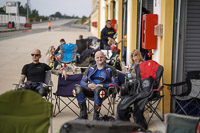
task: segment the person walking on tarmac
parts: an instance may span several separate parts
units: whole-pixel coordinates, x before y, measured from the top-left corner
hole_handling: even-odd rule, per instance
[[[48,30],[51,31],[51,22],[49,20],[48,25]]]
[[[106,26],[102,29],[101,34],[101,38],[103,46],[105,50],[110,50],[110,46],[108,45],[108,41],[112,41],[113,43],[114,39],[115,38],[113,38],[115,34],[116,33],[114,28],[112,28],[112,21],[111,20],[107,20],[106,22]]]

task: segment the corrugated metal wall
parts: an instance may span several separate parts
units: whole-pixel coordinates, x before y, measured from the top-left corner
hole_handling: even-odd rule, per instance
[[[187,12],[186,29],[185,39],[184,58],[184,67],[185,73],[189,71],[200,70],[200,1],[198,0],[188,0],[187,3]]]
[[[150,14],[153,14],[153,0],[148,0],[147,3],[147,8],[150,12]]]

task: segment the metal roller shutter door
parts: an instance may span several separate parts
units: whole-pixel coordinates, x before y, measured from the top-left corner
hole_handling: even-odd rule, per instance
[[[190,71],[200,70],[200,0],[188,0],[187,5],[187,15],[186,26],[185,47],[184,52],[185,50],[184,63],[184,69],[186,74],[189,70]]]

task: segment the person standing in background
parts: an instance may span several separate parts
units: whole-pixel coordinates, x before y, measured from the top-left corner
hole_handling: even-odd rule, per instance
[[[114,40],[114,38],[113,38],[116,32],[115,31],[113,27],[112,29],[112,21],[111,20],[107,20],[106,22],[106,26],[102,29],[101,34],[101,39],[103,46],[104,49],[106,50],[110,50],[110,46],[108,45],[108,41],[109,41],[113,42]]]
[[[51,22],[49,20],[48,25],[48,30],[51,31]]]

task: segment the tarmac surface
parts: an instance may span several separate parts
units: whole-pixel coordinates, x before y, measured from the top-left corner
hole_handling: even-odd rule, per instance
[[[47,23],[34,24],[32,30],[25,31],[5,32],[0,32],[0,54],[1,52],[0,61],[0,94],[1,94],[7,91],[15,89],[14,83],[18,83],[21,74],[21,70],[24,64],[27,64],[32,62],[30,53],[33,49],[38,48],[41,50],[42,54],[41,62],[44,62],[44,58],[49,46],[54,45],[55,47],[59,46],[59,42],[61,38],[65,39],[67,43],[72,42],[70,43],[75,43],[81,33],[85,39],[93,34],[89,32],[86,26],[73,24],[75,20],[69,20],[67,19],[65,20],[52,21],[52,30],[50,31],[47,30]],[[60,114],[53,118],[53,133],[58,133],[61,126],[66,122],[70,120],[73,120],[78,117],[66,107]],[[158,130],[164,132],[165,127],[163,123],[155,118],[150,124],[149,127],[150,130],[154,131]],[[52,78],[54,84],[53,89],[54,93],[56,91],[58,78],[56,75],[53,75]],[[71,107],[74,108],[78,114],[79,113],[79,109],[75,107]],[[93,113],[89,115],[89,119],[93,119],[92,118]],[[106,112],[102,109],[102,114]],[[107,103],[105,100],[105,106]],[[52,102],[55,103],[55,100]]]

